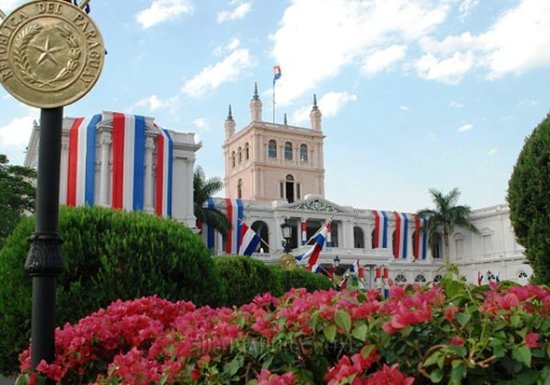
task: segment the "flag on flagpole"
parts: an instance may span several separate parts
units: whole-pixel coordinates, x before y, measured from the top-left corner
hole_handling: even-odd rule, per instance
[[[241,230],[240,245],[238,253],[240,255],[250,256],[255,252],[259,245],[261,240],[260,236],[250,228],[249,228],[247,224],[243,222],[241,225]]]
[[[299,264],[304,265],[308,265],[310,269],[317,263],[318,258],[327,238],[327,234],[330,222],[327,222],[321,229],[314,238],[315,240],[313,244],[304,252],[296,255],[296,259]]]
[[[96,136],[97,124],[102,116],[98,114],[91,117],[76,118],[69,130],[68,162],[67,185],[67,194],[65,203],[69,206],[81,206],[86,205],[93,206],[95,195],[95,171],[96,149]]]
[[[281,69],[279,65],[274,65],[273,68],[273,85],[275,85],[275,83],[279,78],[280,80],[281,74]]]
[[[428,240],[428,233],[425,227],[428,221],[426,217],[422,216],[415,215],[415,223],[414,244],[414,248],[413,253],[414,259],[422,258],[423,260],[427,258]]]
[[[145,158],[145,118],[142,116],[124,114],[123,113],[104,113],[104,120],[112,119],[112,147],[113,151],[112,160],[112,199],[111,206],[114,208],[127,210],[131,211],[136,210],[142,210],[144,205],[144,180]]]

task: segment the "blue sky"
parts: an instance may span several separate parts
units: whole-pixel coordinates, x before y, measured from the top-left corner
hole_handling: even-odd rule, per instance
[[[325,141],[326,198],[342,205],[364,208],[411,211],[431,206],[428,188],[435,188],[445,192],[457,186],[462,192],[461,203],[477,208],[504,203],[508,180],[524,140],[550,110],[550,1],[542,0],[237,0],[143,0],[123,1],[91,0],[92,16],[103,35],[108,52],[101,78],[92,91],[81,100],[65,108],[66,116],[81,116],[108,110],[154,116],[161,126],[179,131],[195,132],[202,144],[196,160],[209,176],[223,177],[223,123],[231,103],[238,130],[249,122],[249,104],[256,81],[263,104],[263,120],[272,121],[272,66],[279,63],[283,75],[277,83],[276,121],[281,123],[286,112],[289,125],[309,126],[308,115],[315,92],[322,112]],[[13,163],[22,164],[33,120],[39,118],[39,110],[22,105],[0,89],[0,153],[6,153]],[[7,13],[24,1],[0,0],[0,9]]]

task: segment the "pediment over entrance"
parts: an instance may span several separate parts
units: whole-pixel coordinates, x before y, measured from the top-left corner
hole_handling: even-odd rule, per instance
[[[308,196],[302,201],[295,202],[282,207],[285,208],[299,210],[320,212],[331,213],[346,213],[346,210],[340,206],[317,195]]]

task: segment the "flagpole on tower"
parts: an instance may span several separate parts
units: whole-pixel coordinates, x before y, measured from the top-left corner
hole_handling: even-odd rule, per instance
[[[273,98],[273,123],[275,123],[275,106],[276,102],[275,101],[275,86],[276,82],[281,76],[281,69],[279,65],[275,65],[273,68],[273,74],[274,72],[273,81],[273,94],[272,92]]]

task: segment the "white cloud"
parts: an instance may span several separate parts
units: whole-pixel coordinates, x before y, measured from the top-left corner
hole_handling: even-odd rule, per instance
[[[459,13],[460,11],[462,17],[464,17],[468,15],[471,11],[474,8],[478,5],[479,1],[480,0],[464,0],[459,6]]]
[[[505,13],[492,27],[489,31],[478,38],[488,52],[483,63],[489,68],[489,78],[496,78],[509,73],[520,74],[531,68],[550,65],[550,2],[537,0],[523,0],[517,7]]]
[[[465,105],[461,102],[453,100],[449,103],[449,107],[454,108],[463,108],[464,106]]]
[[[487,154],[490,156],[494,155],[496,154],[498,150],[495,148],[493,148],[489,150]]]
[[[218,23],[222,23],[222,22],[235,20],[244,18],[248,14],[251,9],[251,2],[246,2],[237,5],[235,9],[231,11],[223,11],[218,13],[217,18]]]
[[[367,57],[361,71],[369,75],[372,75],[390,67],[395,63],[402,60],[405,56],[406,50],[406,45],[392,45],[392,46],[379,50],[375,52]]]
[[[348,103],[357,100],[357,96],[346,92],[328,92],[317,102],[318,106],[324,118],[336,116],[343,107]],[[299,124],[308,121],[312,106],[306,106],[295,111],[292,115],[291,119],[294,124]]]
[[[416,64],[419,76],[432,80],[437,80],[449,83],[459,82],[465,73],[475,68],[481,68],[488,71],[487,78],[493,79],[510,74],[520,74],[530,69],[550,66],[550,2],[537,0],[521,0],[517,6],[503,13],[487,31],[478,35],[474,35],[470,32],[447,36],[440,41],[425,36],[420,39],[420,46],[424,53],[422,57]],[[477,1],[466,1],[462,2],[458,9],[462,12],[467,12],[477,5]]]
[[[459,132],[464,132],[472,130],[474,126],[471,124],[465,124],[461,126],[458,129]]]
[[[15,118],[5,125],[0,128],[0,153],[5,153],[12,164],[23,164],[24,156],[24,152],[28,144],[33,127],[33,122],[37,118],[30,113],[28,115],[16,118]]]
[[[275,63],[280,63],[284,75],[278,83],[278,104],[287,104],[301,95],[309,93],[322,81],[335,76],[341,72],[345,66],[365,62],[366,58],[374,52],[382,52],[377,60],[371,58],[371,69],[381,68],[379,64],[375,66],[383,57],[389,65],[401,57],[401,48],[391,48],[388,52],[383,52],[389,47],[405,46],[409,43],[416,41],[444,22],[450,10],[450,6],[447,1],[420,0],[364,1],[333,0],[294,0],[284,13],[279,28],[271,37],[274,41],[272,55]]]
[[[440,60],[430,53],[423,55],[415,64],[418,75],[423,78],[430,80],[436,80],[451,84],[457,84],[461,79],[474,65],[474,55],[470,52],[463,53],[461,52],[455,52],[451,57]]]
[[[135,103],[135,107],[146,107],[151,111],[155,111],[163,109],[166,109],[172,112],[174,112],[180,105],[179,97],[175,96],[170,98],[164,99],[159,99],[157,95],[153,95],[149,97],[141,100]]]
[[[409,109],[411,108],[405,105],[401,105],[400,108],[400,110],[406,112],[410,112],[411,110]]]
[[[193,123],[199,130],[204,131],[210,131],[210,126],[208,121],[204,118],[198,118],[194,120]]]
[[[194,10],[193,3],[189,0],[153,0],[149,8],[139,11],[136,16],[138,23],[145,29],[160,23],[177,19],[182,14],[192,14]]]
[[[253,58],[248,49],[241,48],[236,50],[230,54],[221,61],[213,65],[208,66],[191,79],[185,82],[182,88],[183,92],[190,96],[196,97],[200,97],[210,89],[214,89],[227,82],[238,80],[240,74],[244,72],[249,68],[255,65]]]

